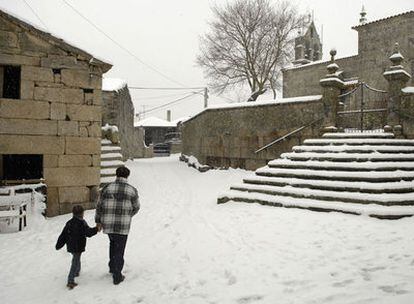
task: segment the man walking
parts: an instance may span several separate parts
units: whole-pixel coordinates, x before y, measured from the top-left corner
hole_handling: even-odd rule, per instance
[[[97,204],[95,220],[100,230],[102,228],[104,233],[108,234],[110,242],[109,255],[109,270],[113,277],[113,283],[117,285],[122,282],[125,278],[122,272],[124,264],[124,253],[132,217],[138,212],[140,207],[138,193],[137,189],[126,182],[130,172],[128,168],[123,166],[116,169],[116,175],[117,177],[115,181],[105,186],[102,190]]]

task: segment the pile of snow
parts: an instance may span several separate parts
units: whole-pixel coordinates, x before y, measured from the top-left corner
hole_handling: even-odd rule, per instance
[[[403,55],[399,52],[393,54],[388,58],[391,59],[400,59],[404,60],[404,59]]]
[[[311,95],[309,96],[304,96],[288,98],[284,98],[280,99],[264,101],[248,102],[234,103],[218,104],[209,106],[206,110],[213,109],[223,109],[236,108],[255,107],[267,105],[275,105],[293,103],[304,103],[308,102],[317,101],[321,99],[323,95]]]
[[[110,125],[107,123],[106,125],[102,127],[102,130],[106,132],[109,131],[111,131],[113,133],[119,132],[118,127],[115,125]]]
[[[402,89],[402,92],[405,93],[410,94],[414,94],[414,87],[412,86],[410,87],[406,87]]]
[[[137,127],[157,127],[170,128],[174,128],[178,125],[176,123],[172,122],[156,117],[149,117],[142,120],[135,122],[134,126]]]
[[[118,91],[126,87],[127,87],[127,83],[125,80],[114,78],[103,78],[102,83],[102,90],[105,91]]]
[[[184,154],[181,154],[180,159],[180,160],[186,162],[190,168],[191,166],[201,172],[205,172],[211,169],[211,167],[210,166],[201,164],[196,157],[192,156],[188,156]]]

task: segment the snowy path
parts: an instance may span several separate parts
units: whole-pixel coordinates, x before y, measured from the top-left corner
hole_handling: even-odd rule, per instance
[[[414,303],[414,218],[395,221],[385,221],[348,215],[319,213],[234,203],[215,205],[218,194],[252,173],[240,170],[212,171],[202,174],[180,163],[175,156],[170,158],[134,161],[127,164],[132,170],[131,182],[139,188],[142,209],[134,221],[127,247],[125,273],[128,279],[119,286],[113,286],[107,271],[107,237],[102,234],[88,240],[87,251],[82,258],[83,268],[78,287],[72,291],[66,291],[65,282],[70,257],[65,251],[55,252],[54,245],[56,238],[69,216],[60,216],[32,226],[30,230],[15,234],[0,234],[0,302],[4,304],[31,303],[112,303],[166,303],[170,304],[225,303],[245,304],[254,303],[296,303],[300,304],[343,303]],[[93,223],[93,211],[89,211],[86,216],[89,223]]]

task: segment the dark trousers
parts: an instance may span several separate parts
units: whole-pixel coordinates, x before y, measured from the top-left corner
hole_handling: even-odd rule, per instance
[[[68,283],[74,283],[74,281],[75,277],[79,275],[81,268],[81,254],[83,253],[79,252],[81,253],[72,253],[72,261],[70,271],[68,277]]]
[[[119,280],[122,275],[122,271],[124,264],[124,254],[128,235],[112,234],[108,234],[110,242],[109,255],[110,260],[109,261],[109,270],[113,275],[114,280]]]

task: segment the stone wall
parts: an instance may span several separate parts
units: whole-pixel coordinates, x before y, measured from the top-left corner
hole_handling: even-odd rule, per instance
[[[353,28],[358,31],[358,55],[340,59],[336,59],[337,63],[344,72],[344,78],[357,77],[371,86],[379,89],[386,90],[388,85],[382,74],[389,65],[388,57],[392,54],[395,42],[400,43],[400,51],[406,59],[405,66],[410,73],[414,75],[414,12],[411,12],[379,21],[366,24]],[[319,81],[326,73],[325,69],[327,62],[319,62],[287,69],[283,71],[283,97],[289,97],[316,94],[320,91]],[[414,84],[413,78],[410,83]]]
[[[290,150],[292,146],[300,144],[306,138],[319,136],[321,126],[317,124],[262,152],[256,154],[255,151],[274,140],[291,132],[322,117],[324,112],[321,99],[312,101],[304,102],[255,104],[255,106],[211,109],[206,110],[184,123],[182,129],[182,136],[183,154],[195,156],[201,164],[205,164],[215,167],[223,167],[244,168],[253,170],[265,165],[270,160],[276,158],[282,153]]]
[[[151,158],[154,156],[153,153],[153,145],[147,146],[145,143],[145,131],[143,127],[135,127],[134,130],[134,136],[136,143],[137,147],[134,151],[133,157],[136,158]]]
[[[116,125],[119,129],[120,145],[122,150],[122,154],[125,159],[133,158],[138,148],[137,140],[134,132],[134,108],[129,91],[127,86],[126,86],[116,91],[103,91],[103,105],[102,124]]]
[[[23,24],[0,11],[0,65],[12,65],[21,67],[20,99],[0,99],[0,156],[6,154],[43,154],[43,176],[48,187],[47,215],[51,216],[71,212],[73,204],[81,204],[88,209],[93,207],[100,180],[101,105],[102,101],[101,86],[102,73],[109,69],[110,65],[90,65],[91,57],[49,35],[33,29],[27,24]]]

